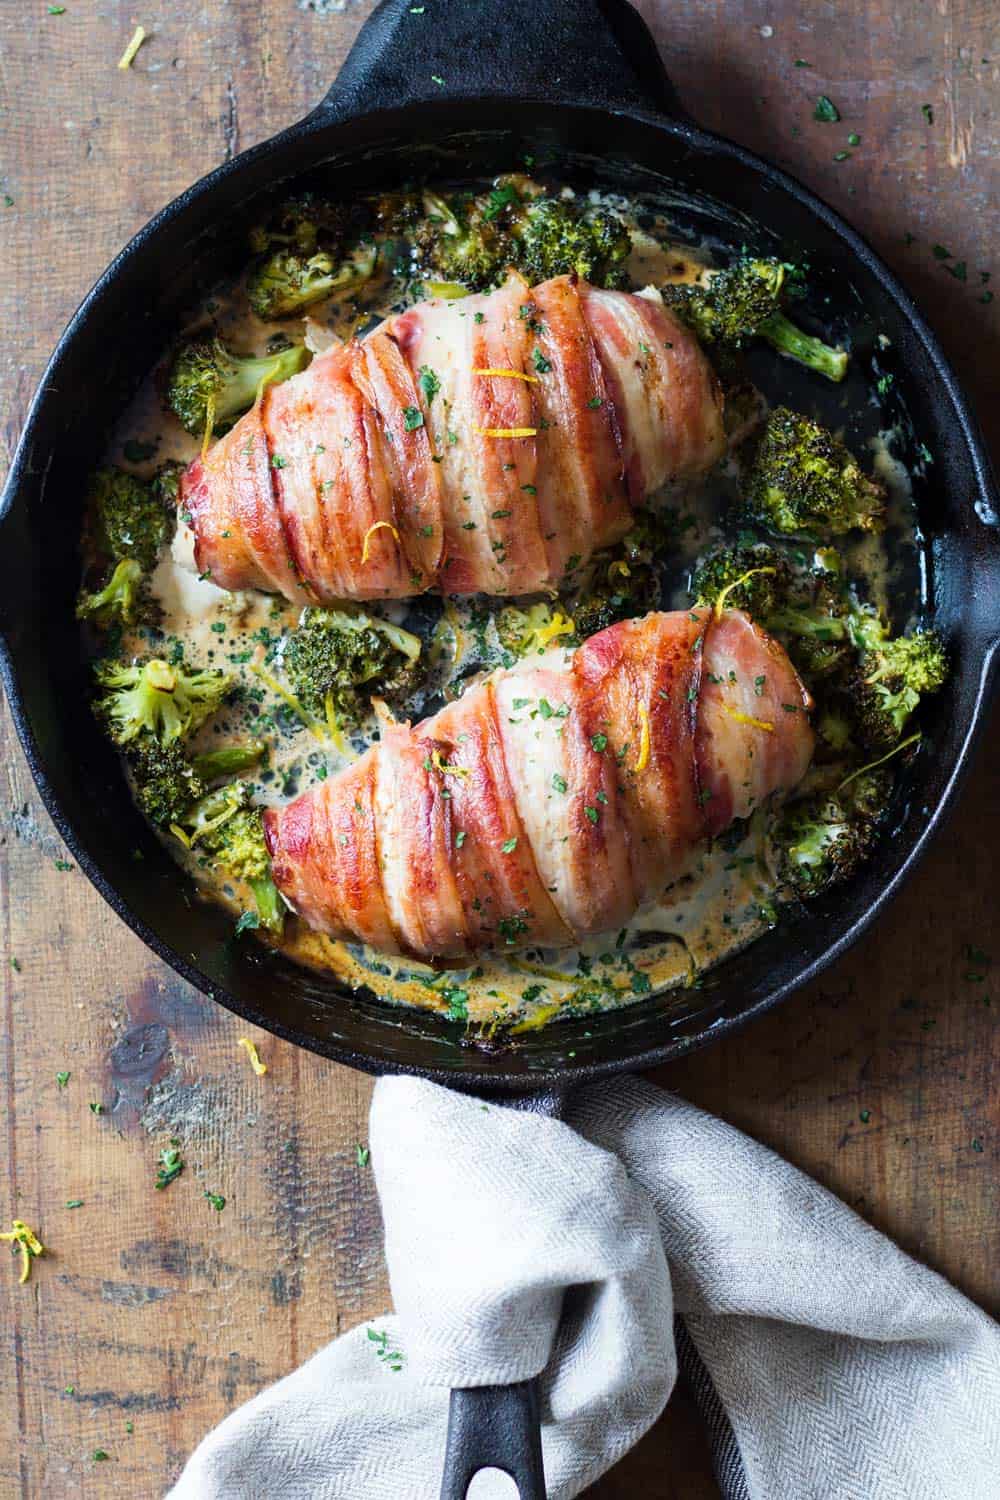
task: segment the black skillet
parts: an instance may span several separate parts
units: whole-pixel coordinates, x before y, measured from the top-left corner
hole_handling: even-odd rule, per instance
[[[996,488],[975,422],[940,349],[909,297],[863,241],[822,203],[777,169],[684,119],[643,22],[621,0],[387,0],[363,28],[336,85],[306,119],[212,172],[154,218],[110,265],[63,334],[32,405],[4,492],[0,523],[0,624],[3,674],[17,728],[42,798],[77,861],[119,915],[179,974],[247,1020],[323,1055],[372,1072],[414,1072],[462,1089],[550,1098],[580,1080],[664,1062],[733,1029],[814,977],[866,929],[916,863],[953,799],[987,706],[1000,637],[1000,537]],[[546,176],[648,197],[667,209],[687,234],[806,259],[812,298],[799,318],[851,339],[856,355],[846,393],[769,356],[758,361],[754,376],[792,404],[844,423],[858,442],[880,422],[898,424],[901,456],[915,462],[919,547],[893,537],[896,594],[922,601],[948,639],[955,667],[894,803],[892,831],[856,882],[798,913],[717,970],[681,1002],[652,998],[617,1013],[546,1029],[491,1052],[464,1046],[456,1026],[435,1016],[389,1008],[231,938],[231,922],[217,909],[190,901],[177,870],[131,807],[116,764],[91,721],[70,604],[79,578],[77,545],[84,482],[125,402],[171,339],[190,305],[242,257],[246,229],[290,179],[319,179],[334,195],[389,185],[420,174],[481,177],[517,167],[529,156]],[[492,1462],[517,1475],[523,1497],[543,1496],[535,1386],[454,1396],[444,1496],[459,1497],[477,1468]],[[891,374],[889,408],[880,415],[871,394],[877,374]]]

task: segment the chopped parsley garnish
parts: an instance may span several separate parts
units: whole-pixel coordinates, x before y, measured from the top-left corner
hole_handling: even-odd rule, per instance
[[[841,116],[839,111],[831,99],[825,95],[820,95],[817,99],[813,114],[814,119],[823,123],[835,123],[840,121]]]
[[[409,432],[420,428],[424,426],[424,418],[422,413],[419,408],[411,405],[403,408],[404,429]]]
[[[435,371],[428,365],[420,366],[418,383],[423,394],[428,403],[432,402],[433,398],[440,390],[440,381]]]
[[[204,1195],[211,1205],[217,1212],[221,1212],[226,1206],[226,1199],[222,1194],[212,1193],[206,1190]]]
[[[552,367],[551,363],[541,352],[537,347],[533,350],[532,357],[532,362],[535,370],[540,374],[550,373]]]
[[[518,838],[515,836],[506,840],[501,846],[501,852],[508,854],[514,852],[517,847],[518,842]]]
[[[68,1071],[60,1071],[55,1074],[57,1084],[59,1088],[63,1088],[67,1085],[72,1073]]]
[[[598,753],[602,753],[606,750],[608,742],[608,738],[606,734],[602,733],[596,733],[591,736],[591,744],[593,749]]]
[[[554,773],[552,777],[552,784],[554,789],[558,792],[562,794],[566,793],[568,786],[566,779],[560,773]]]

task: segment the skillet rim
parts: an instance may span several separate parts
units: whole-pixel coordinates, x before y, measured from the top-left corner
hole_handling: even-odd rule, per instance
[[[19,689],[14,651],[0,633],[0,667],[14,724],[40,796],[59,833],[82,870],[111,907],[152,952],[195,988],[253,1025],[318,1054],[369,1073],[419,1075],[464,1091],[521,1094],[663,1064],[740,1028],[822,973],[869,929],[914,870],[952,808],[982,729],[1000,655],[1000,623],[992,628],[967,604],[962,613],[963,631],[968,637],[967,698],[962,736],[932,811],[891,879],[849,926],[810,962],[740,1011],[720,1016],[695,1034],[668,1033],[662,1042],[628,1052],[627,1030],[606,1040],[615,1054],[579,1064],[565,1060],[527,1072],[504,1072],[504,1050],[474,1052],[476,1065],[459,1070],[418,1064],[309,1035],[237,998],[178,952],[131,910],[128,900],[78,839],[72,819],[53,789]],[[525,93],[506,102],[506,106],[538,106],[551,115],[617,117],[676,139],[695,151],[726,159],[787,195],[833,232],[850,255],[877,281],[921,346],[940,383],[941,395],[976,480],[984,540],[974,549],[987,555],[980,563],[1000,586],[1000,539],[996,517],[1000,504],[989,458],[975,415],[937,339],[908,292],[863,237],[822,200],[787,173],[730,140],[652,109],[635,106],[604,107]],[[303,140],[315,142],[314,160],[281,177],[303,175],[322,159],[322,138],[364,125],[386,139],[419,106],[432,124],[442,120],[442,134],[475,128],[453,117],[464,109],[498,111],[497,99],[458,91],[446,99],[341,114],[324,102],[296,123],[204,176],[156,213],[116,255],[81,302],[60,337],[33,396],[0,502],[0,529],[14,509],[24,481],[29,477],[33,435],[48,400],[57,399],[58,371],[69,347],[100,306],[101,299],[133,257],[145,252],[159,231],[211,194],[219,183]]]

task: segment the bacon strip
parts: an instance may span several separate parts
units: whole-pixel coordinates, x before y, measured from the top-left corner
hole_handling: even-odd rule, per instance
[[[639,295],[605,292],[559,277],[533,289],[513,272],[503,286],[489,295],[423,303],[389,319],[364,340],[317,355],[308,370],[272,389],[181,478],[180,503],[195,532],[198,567],[226,589],[257,588],[294,599],[400,598],[434,588],[457,594],[521,595],[557,586],[568,572],[627,531],[632,511],[665,483],[705,473],[723,453],[722,397],[697,341],[657,303]]]
[[[740,613],[700,611],[653,614],[619,624],[593,637],[575,653],[549,653],[543,660],[495,675],[417,727],[394,726],[349,769],[264,817],[276,884],[309,925],[337,936],[425,959],[457,959],[479,951],[564,946],[625,923],[680,873],[698,843],[798,783],[808,767],[815,741],[808,720],[809,698],[782,649]]]

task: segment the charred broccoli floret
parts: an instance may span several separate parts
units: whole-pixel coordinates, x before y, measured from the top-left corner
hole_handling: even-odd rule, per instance
[[[157,827],[167,827],[182,820],[191,804],[204,794],[205,783],[176,741],[164,747],[153,732],[143,731],[129,746],[126,758],[137,802],[143,812]]]
[[[232,783],[206,795],[187,810],[183,819],[186,845],[194,852],[204,857],[205,862],[249,886],[254,896],[259,922],[273,932],[280,933],[283,926],[285,907],[271,877],[271,866],[263,829],[261,809],[250,804],[248,791],[243,783]]]
[[[853,700],[859,732],[864,744],[874,750],[887,749],[898,742],[909,719],[918,706],[923,695],[936,692],[943,686],[948,674],[947,655],[937,632],[920,630],[909,636],[887,639],[865,651],[861,658],[854,684]]]
[[[151,734],[164,749],[186,737],[217,710],[232,684],[232,679],[219,671],[192,670],[183,663],[175,665],[157,658],[141,663],[131,663],[109,660],[98,661],[94,669],[100,693],[95,709],[110,738],[119,746],[127,746],[145,733]]]
[[[400,697],[415,686],[422,642],[415,635],[381,618],[361,612],[312,608],[306,610],[299,625],[286,640],[281,663],[304,709],[334,726],[359,723],[367,713],[371,696]]]
[[[623,220],[612,211],[588,205],[580,207],[575,200],[545,197],[530,203],[516,232],[519,247],[516,265],[532,285],[560,275],[575,274],[593,284],[604,287],[620,287],[627,284],[625,265],[631,251],[631,236]]]
[[[305,256],[313,255],[319,248],[335,254],[342,248],[351,229],[356,223],[356,213],[353,207],[308,192],[285,201],[276,208],[270,219],[252,229],[249,238],[250,248],[255,254],[266,255],[283,249]]]
[[[166,392],[167,402],[187,431],[199,437],[206,432],[221,433],[228,429],[242,413],[250,409],[264,385],[281,382],[303,369],[309,360],[309,352],[302,345],[292,345],[273,354],[262,356],[239,355],[228,349],[218,337],[188,343],[179,349],[171,365]]]
[[[485,290],[497,284],[514,258],[514,241],[508,221],[505,202],[458,195],[450,200],[428,190],[423,196],[424,215],[411,232],[418,262],[425,271],[430,270],[442,281],[459,283],[475,290]]]
[[[589,566],[579,592],[573,595],[570,607],[578,638],[584,639],[621,620],[641,615],[658,606],[660,595],[660,581],[655,568],[656,557],[663,541],[651,516],[640,517],[615,551],[596,555]]]
[[[561,274],[575,274],[601,286],[618,286],[625,283],[625,262],[631,250],[631,237],[625,223],[613,212],[576,199],[545,196],[543,190],[528,178],[516,176],[500,177],[486,194],[445,196],[425,191],[423,216],[411,231],[419,263],[440,278],[482,291],[499,283],[510,266],[516,268],[533,284]]]
[[[112,623],[131,624],[145,614],[148,601],[144,589],[144,576],[140,564],[133,559],[126,558],[118,562],[103,588],[93,593],[80,592],[75,612],[78,619],[87,619],[98,626],[106,626]]]
[[[777,859],[779,878],[803,898],[815,896],[832,885],[850,878],[869,855],[877,835],[878,823],[888,801],[891,779],[884,771],[867,771],[850,779],[832,794],[819,794],[793,802],[787,808],[772,831],[771,840]]]
[[[160,550],[170,539],[173,525],[171,515],[164,505],[163,481],[158,476],[148,483],[123,470],[107,467],[98,470],[92,478],[88,495],[88,504],[95,542],[100,552],[114,560],[132,559],[147,573],[154,567]]]
[[[835,536],[856,529],[876,531],[884,524],[885,488],[866,476],[845,446],[826,429],[802,415],[781,407],[771,411],[744,476],[743,493],[750,515],[773,531],[787,534],[804,533]]]
[[[700,282],[692,284],[670,284],[661,289],[665,302],[705,343],[736,349],[755,336],[765,339],[779,352],[835,381],[843,380],[849,360],[846,351],[829,346],[799,329],[780,311],[787,270],[778,260],[745,258],[724,269],[708,271]]]

